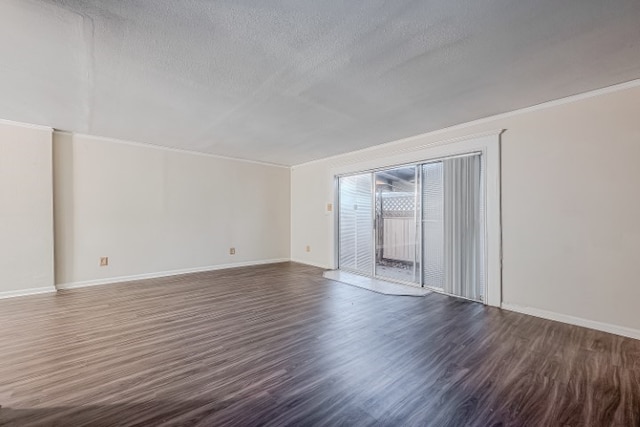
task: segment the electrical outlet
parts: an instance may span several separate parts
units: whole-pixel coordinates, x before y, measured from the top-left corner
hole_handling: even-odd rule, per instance
[[[235,255],[236,251],[237,250],[233,247],[231,247],[229,251],[230,256],[231,255]]]
[[[101,267],[108,266],[108,262],[109,263],[108,257],[100,257],[100,264],[99,264]]]
[[[310,245],[307,245],[305,249],[307,253],[308,252],[311,252],[311,248]]]
[[[327,212],[332,212],[333,208],[333,207],[332,203],[328,203],[326,208]]]

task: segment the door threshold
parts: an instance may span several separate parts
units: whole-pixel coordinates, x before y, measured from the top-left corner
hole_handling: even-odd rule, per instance
[[[424,296],[433,292],[427,289],[387,281],[368,277],[340,270],[331,270],[323,272],[323,277],[332,280],[358,287],[374,292],[386,295],[409,296]]]

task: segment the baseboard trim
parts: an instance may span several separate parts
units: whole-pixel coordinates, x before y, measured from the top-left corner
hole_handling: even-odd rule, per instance
[[[79,288],[125,282],[140,280],[173,276],[177,275],[202,272],[212,271],[224,269],[262,265],[285,262],[289,262],[290,258],[273,259],[222,264],[209,266],[158,272],[126,276],[120,276],[102,279],[72,282],[56,284],[57,290],[62,290]]]
[[[33,295],[49,293],[56,293],[56,288],[52,286],[47,287],[31,288],[22,290],[6,291],[0,292],[0,299],[10,298],[17,297]]]
[[[503,303],[500,308],[507,310],[546,319],[588,328],[623,336],[640,340],[640,330],[586,319],[564,314],[531,307],[527,307],[514,304],[507,304]]]
[[[297,263],[311,266],[325,269],[330,270],[332,269],[329,266],[311,262],[307,261],[304,261],[296,259],[292,259],[289,261]]]

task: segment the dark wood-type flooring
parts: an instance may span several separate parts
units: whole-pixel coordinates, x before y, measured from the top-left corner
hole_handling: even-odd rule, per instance
[[[186,275],[65,291],[54,294],[0,300],[0,425],[119,426],[131,425],[238,426],[266,425],[389,426],[640,426],[640,341],[496,309],[437,294],[420,297],[385,296],[321,278],[321,269],[288,263]]]

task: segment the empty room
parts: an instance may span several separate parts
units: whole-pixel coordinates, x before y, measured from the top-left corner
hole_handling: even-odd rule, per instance
[[[640,2],[636,0],[496,1],[72,0],[0,0],[0,426],[640,426]]]

